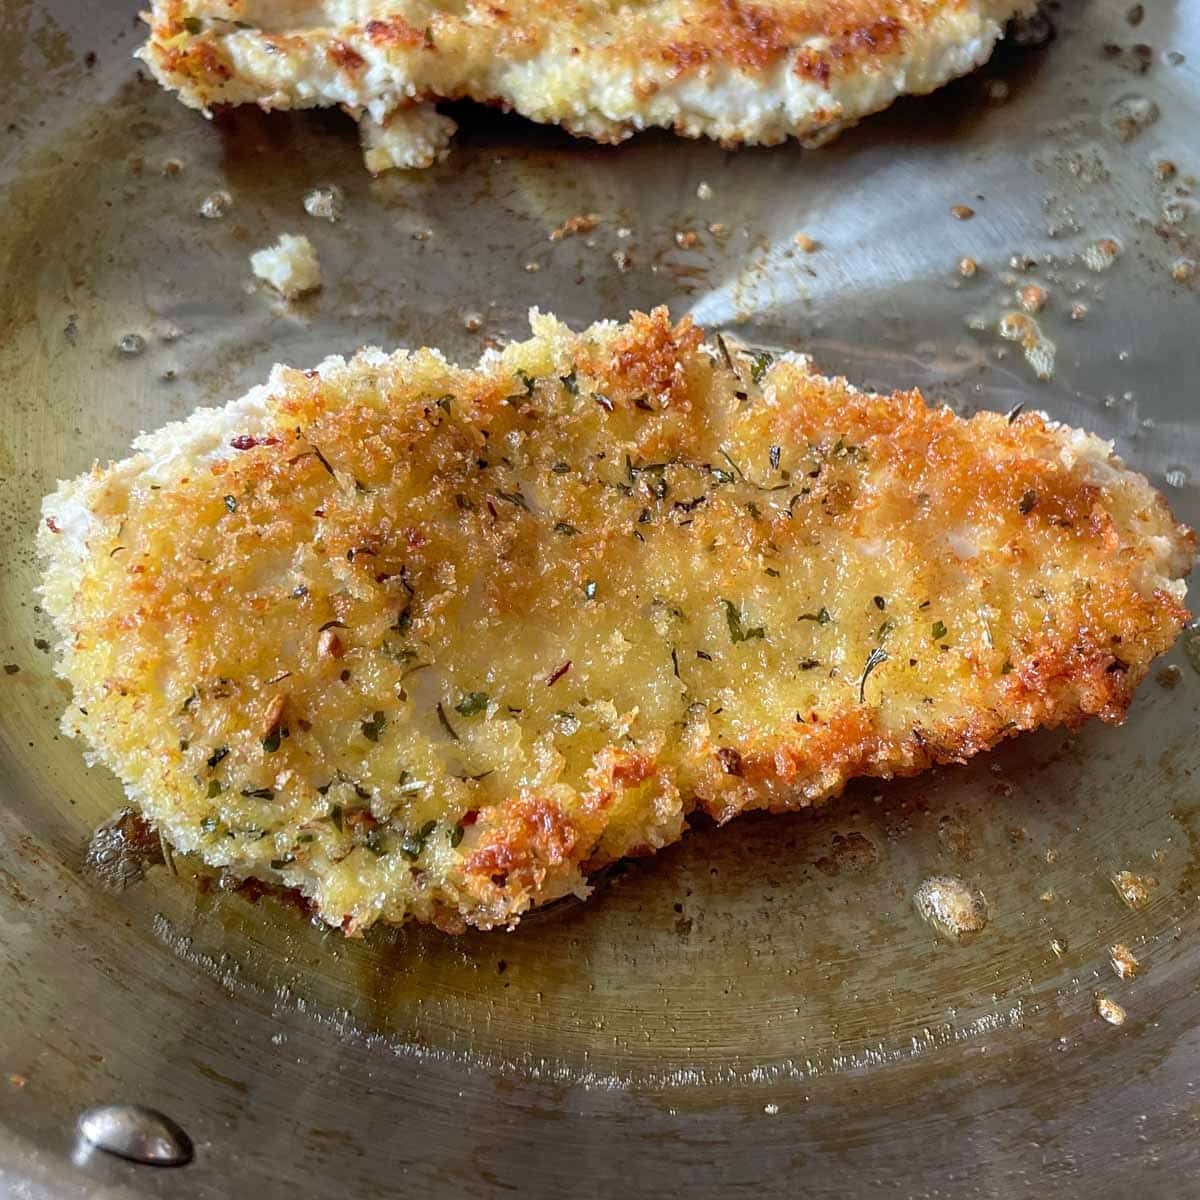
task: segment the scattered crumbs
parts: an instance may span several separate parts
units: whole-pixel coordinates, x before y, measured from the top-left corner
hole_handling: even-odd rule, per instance
[[[1061,238],[1079,232],[1080,228],[1073,206],[1063,201],[1058,196],[1051,194],[1044,198],[1042,206],[1047,218],[1044,231],[1050,238]]]
[[[423,242],[431,239],[433,235],[433,230],[428,228],[414,231],[411,235],[412,239],[419,242]]]
[[[709,183],[705,181],[701,181],[696,188],[696,195],[699,200],[710,200],[713,196],[713,190]]]
[[[978,263],[973,257],[965,256],[959,260],[958,267],[959,275],[965,278],[970,278],[975,276],[978,270]]]
[[[1058,856],[1057,851],[1052,848],[1048,848],[1044,853],[1044,859],[1046,863],[1052,865],[1057,862]]]
[[[593,232],[601,220],[600,215],[595,213],[587,213],[585,214],[578,214],[567,219],[562,225],[551,231],[548,238],[552,241],[560,241],[567,237]]]
[[[1040,894],[1039,899],[1043,904],[1051,904],[1055,902],[1057,898],[1053,888],[1048,888]]]
[[[633,261],[631,255],[626,251],[622,249],[612,252],[612,260],[620,272],[625,273],[632,269]]]
[[[1193,259],[1182,257],[1174,261],[1171,267],[1171,278],[1177,282],[1184,283],[1191,281],[1197,275],[1197,263]]]
[[[302,235],[283,234],[276,244],[253,253],[249,258],[253,274],[290,300],[319,289],[321,285],[320,267],[315,250],[308,238]]]
[[[1030,284],[1021,289],[1018,294],[1021,306],[1028,313],[1037,313],[1042,311],[1046,304],[1048,298],[1045,289],[1035,284]]]
[[[677,230],[674,235],[674,239],[677,245],[684,249],[691,249],[698,243],[698,236],[694,230]]]
[[[1020,313],[1007,313],[1001,318],[999,329],[1001,336],[1008,340],[1016,341],[1023,340],[1029,336],[1035,324]]]
[[[1124,143],[1132,141],[1160,118],[1160,109],[1155,102],[1143,96],[1128,95],[1118,99],[1111,107],[1105,117],[1105,124],[1118,140]]]
[[[1160,181],[1167,181],[1173,178],[1177,172],[1177,167],[1173,161],[1165,159],[1157,161],[1154,165],[1154,175]]]
[[[617,227],[616,235],[620,240],[628,239],[632,234],[632,230],[628,227]]]
[[[1158,882],[1153,876],[1137,874],[1127,870],[1121,870],[1111,875],[1111,881],[1118,894],[1128,907],[1135,910],[1143,909],[1149,902],[1151,893]]]
[[[8,1081],[11,1086],[16,1089],[22,1089],[28,1084],[28,1079],[25,1075],[17,1073],[8,1074]]]
[[[953,940],[962,940],[984,929],[988,921],[988,911],[986,899],[978,889],[973,889],[956,876],[931,876],[923,882],[914,893],[913,901],[918,914],[940,933]]]
[[[801,232],[799,232],[794,235],[793,241],[798,248],[805,253],[811,253],[818,247],[818,243],[809,236]]]
[[[1169,225],[1180,225],[1186,222],[1192,210],[1181,201],[1173,200],[1167,200],[1162,204],[1161,215],[1163,223]]]
[[[540,264],[535,261],[529,261],[524,264],[524,270],[529,273],[535,273],[541,270]]]
[[[975,216],[975,210],[969,206],[962,204],[955,204],[950,209],[950,213],[955,219],[963,221],[971,219]]]
[[[127,333],[118,340],[118,351],[122,354],[132,356],[138,356],[146,349],[146,339],[139,333]]]
[[[724,236],[727,232],[727,227],[724,223],[716,222],[708,224],[708,232],[714,236],[719,237]]]
[[[4,664],[4,672],[8,675],[14,675],[20,672],[20,668],[18,664]]]
[[[1121,247],[1116,241],[1110,238],[1104,238],[1092,243],[1086,247],[1083,253],[1083,260],[1086,267],[1093,272],[1103,272],[1111,267],[1121,253]]]
[[[465,329],[469,332],[477,332],[482,326],[482,317],[477,312],[469,312],[464,314],[463,321]]]
[[[769,1103],[765,1105],[763,1110],[766,1115],[777,1115],[780,1111],[778,1105],[774,1103]]]
[[[1128,946],[1121,942],[1110,947],[1109,956],[1113,970],[1120,979],[1129,979],[1135,977],[1140,968],[1140,963]]]
[[[313,187],[303,198],[303,208],[308,215],[334,223],[342,218],[344,210],[344,197],[341,189],[334,185]]]
[[[1004,339],[1021,343],[1026,359],[1034,370],[1036,377],[1044,382],[1053,376],[1056,353],[1056,345],[1043,334],[1031,316],[1016,312],[1009,312],[1002,317],[999,324],[999,333]]]
[[[1144,18],[1145,12],[1144,7],[1140,2],[1129,8],[1126,12],[1125,17],[1128,24],[1132,26],[1137,26],[1141,24]]]
[[[215,220],[223,219],[228,213],[233,202],[229,192],[222,190],[215,190],[203,198],[198,209],[198,214],[206,219]]]
[[[1123,1024],[1126,1018],[1126,1011],[1121,1005],[1106,997],[1097,995],[1095,1005],[1097,1014],[1105,1021],[1115,1026],[1119,1026]]]
[[[1085,303],[1077,302],[1072,304],[1070,311],[1070,318],[1074,321],[1082,321],[1087,315],[1089,311],[1088,307]]]
[[[1052,160],[1055,166],[1065,170],[1068,174],[1086,184],[1097,184],[1107,181],[1111,176],[1111,169],[1105,156],[1099,147],[1092,145],[1066,148],[1054,153]]]
[[[184,162],[178,158],[172,157],[164,160],[161,166],[161,173],[163,176],[172,177],[179,175],[184,169]]]
[[[1061,958],[1068,950],[1068,943],[1065,938],[1053,937],[1050,942],[1050,947],[1057,958]]]

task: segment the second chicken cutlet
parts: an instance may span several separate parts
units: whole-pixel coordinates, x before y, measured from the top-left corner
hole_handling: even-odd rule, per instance
[[[140,55],[158,80],[192,107],[254,103],[266,109],[342,106],[359,120],[369,170],[427,166],[445,152],[456,125],[433,106],[436,101],[465,98],[496,105],[599,141],[618,142],[638,130],[656,127],[738,143],[777,143],[793,136],[817,145],[902,95],[926,93],[986,62],[1010,17],[1032,12],[1033,0],[670,0],[620,4],[591,0],[567,5],[554,0],[507,0],[503,3],[438,5],[418,0],[154,0],[147,18],[152,32]]]

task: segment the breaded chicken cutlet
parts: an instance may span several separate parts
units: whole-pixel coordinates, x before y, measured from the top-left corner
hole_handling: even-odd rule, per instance
[[[671,0],[616,5],[592,0],[570,5],[544,0],[442,6],[421,0],[154,0],[147,18],[152,32],[139,54],[159,81],[192,108],[253,103],[267,109],[341,106],[359,119],[368,169],[427,166],[445,151],[456,125],[434,108],[434,101],[466,98],[499,106],[602,142],[616,142],[651,126],[736,143],[778,143],[792,136],[817,145],[902,95],[929,92],[986,62],[1010,18],[1032,12],[1033,0]]]
[[[1124,468],[1107,442],[1032,414],[959,417],[912,392],[875,396],[817,374],[803,356],[750,356],[658,311],[576,333],[535,312],[532,339],[485,355],[474,370],[449,365],[434,349],[329,359],[309,372],[281,367],[243,399],[139,438],[132,457],[62,485],[43,506],[44,603],[59,632],[60,671],[75,690],[64,724],[122,779],[132,800],[175,846],[213,864],[300,889],[325,920],[355,934],[376,921],[429,920],[448,930],[511,925],[531,906],[586,889],[588,872],[623,856],[649,854],[679,839],[692,809],[723,822],[748,809],[789,810],[822,803],[856,776],[891,777],[963,760],[1024,729],[1122,717],[1153,657],[1170,647],[1188,616],[1182,602],[1196,542],[1143,477]]]

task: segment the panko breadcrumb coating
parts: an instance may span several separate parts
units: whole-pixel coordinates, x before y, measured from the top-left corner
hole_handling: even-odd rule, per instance
[[[462,369],[431,349],[328,359],[309,372],[281,367],[243,399],[137,439],[134,456],[61,485],[42,507],[43,600],[59,632],[59,669],[75,691],[63,724],[120,777],[133,801],[176,847],[216,865],[300,889],[325,920],[355,934],[376,921],[430,920],[446,930],[513,925],[528,908],[587,888],[587,873],[625,855],[647,855],[679,839],[693,809],[723,822],[748,809],[801,809],[835,796],[852,776],[892,777],[967,758],[1024,729],[1122,717],[1152,659],[1171,645],[1188,616],[1182,601],[1196,542],[1143,477],[1124,468],[1107,442],[1032,414],[959,417],[911,392],[875,396],[816,373],[804,356],[750,355],[658,310],[577,333],[535,311],[532,338]]]
[[[348,6],[343,0],[152,0],[149,39],[138,53],[158,80],[190,106],[208,111],[215,105],[254,103],[266,109],[342,106],[359,120],[369,170],[427,166],[445,154],[456,127],[433,106],[436,100],[467,98],[517,111],[538,122],[559,124],[574,134],[613,143],[651,126],[736,143],[777,143],[793,136],[817,145],[902,95],[926,93],[986,62],[1010,18],[1033,11],[1033,0],[656,0],[646,3],[612,5],[593,0],[567,5],[537,0],[439,7],[420,0],[366,0]]]

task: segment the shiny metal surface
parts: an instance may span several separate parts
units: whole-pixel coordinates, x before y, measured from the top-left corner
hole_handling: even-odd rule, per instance
[[[103,1151],[131,1161],[150,1166],[182,1166],[191,1161],[194,1151],[190,1138],[182,1128],[168,1116],[153,1109],[140,1105],[118,1103],[94,1106],[82,1112],[76,1125],[78,1142],[73,1159],[77,1166],[86,1166],[93,1149]]]
[[[450,162],[424,175],[364,176],[352,125],[338,116],[231,113],[207,124],[140,79],[129,57],[138,37],[130,5],[6,0],[0,3],[4,291],[0,296],[1,441],[0,958],[7,1002],[0,1023],[0,1191],[32,1197],[410,1196],[607,1194],[617,1187],[721,1196],[882,1194],[971,1196],[1180,1194],[1195,1175],[1200,1076],[1200,674],[1178,648],[1145,686],[1124,728],[1034,735],[970,766],[895,785],[855,787],[827,811],[695,830],[683,844],[613,876],[590,904],[552,911],[506,936],[392,930],[356,943],[313,927],[283,902],[221,889],[182,859],[110,892],[84,866],[90,833],[122,805],[119,786],[56,732],[66,697],[44,650],[31,547],[38,500],[56,480],[125,450],[135,432],[244,392],[278,359],[302,366],[361,344],[436,344],[462,358],[521,330],[533,303],[578,323],[662,302],[754,343],[806,347],[824,367],[873,386],[916,385],[964,410],[1027,404],[1103,433],[1166,491],[1179,518],[1200,524],[1200,301],[1186,263],[1200,259],[1194,176],[1200,169],[1200,8],[1186,0],[1131,7],[1123,0],[1063,0],[1049,45],[1007,48],[980,75],[868,122],[826,150],[727,151],[653,135],[612,150],[470,110]],[[70,1158],[77,1114],[116,1095],[172,1113],[195,1139],[195,1161],[161,1173],[100,1154],[80,1168]],[[325,289],[292,308],[249,286],[248,252],[287,231],[308,233],[321,255]],[[949,877],[982,896],[987,920],[971,939],[950,940],[922,919],[913,896],[930,877]],[[997,322],[1031,282],[1050,296],[1036,321],[1057,349],[1053,377],[1042,383]],[[306,214],[305,193],[335,180],[346,194],[341,222]],[[601,215],[594,231],[552,242],[549,232],[579,212]],[[1112,881],[1123,870],[1143,879],[1147,902],[1132,907]],[[1121,943],[1140,963],[1134,978],[1118,978],[1109,949]],[[214,191],[231,197],[223,218],[198,214]],[[1119,1027],[1097,1015],[1098,997],[1125,1009]]]

